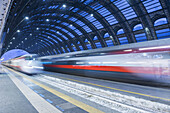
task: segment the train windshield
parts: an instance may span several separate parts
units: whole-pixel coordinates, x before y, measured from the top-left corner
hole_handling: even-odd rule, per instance
[[[25,60],[37,60],[37,55],[33,55],[35,56],[25,56]]]

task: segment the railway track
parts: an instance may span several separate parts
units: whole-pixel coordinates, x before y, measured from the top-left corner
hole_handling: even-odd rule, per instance
[[[52,77],[45,75],[40,75],[33,78],[35,79],[42,82],[70,93],[74,95],[78,96],[87,100],[98,104],[110,109],[113,109],[114,111],[121,112],[140,113],[154,113],[152,112],[159,113],[169,113],[170,111],[170,106],[165,104],[160,103],[140,98],[138,98],[131,96],[124,95],[116,92],[113,92],[99,88],[94,87],[83,84],[78,83],[58,78]]]

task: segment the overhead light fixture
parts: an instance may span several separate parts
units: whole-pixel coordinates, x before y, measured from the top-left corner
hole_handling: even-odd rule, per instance
[[[12,38],[15,39],[15,37]]]
[[[17,30],[18,34],[20,31],[21,30]]]
[[[46,19],[47,23],[49,20],[50,19]]]
[[[63,7],[66,8],[66,5],[64,3]]]
[[[89,15],[92,16],[93,16],[93,14]]]
[[[28,18],[30,17],[25,17],[26,20],[30,19]]]
[[[72,24],[69,26],[74,26]]]
[[[39,28],[35,28],[38,30],[39,30]]]
[[[29,35],[32,36],[32,34]]]

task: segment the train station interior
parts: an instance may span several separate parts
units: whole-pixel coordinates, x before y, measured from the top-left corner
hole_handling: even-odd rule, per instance
[[[170,113],[170,0],[0,0],[0,91],[0,113]]]

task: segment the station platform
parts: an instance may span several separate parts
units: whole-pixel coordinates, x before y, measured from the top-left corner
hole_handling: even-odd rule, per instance
[[[37,82],[39,84],[38,85],[32,81],[25,78],[15,73],[10,68],[2,67],[1,65],[0,70],[0,89],[1,87],[0,96],[0,113],[81,113],[96,112],[103,113],[103,112],[95,108],[88,105],[82,103],[66,95],[59,92],[55,91],[49,87]],[[30,77],[31,76],[16,71],[16,72],[21,74],[22,75]],[[59,93],[59,95],[62,95],[63,98],[60,98],[59,96],[55,95],[55,93]],[[51,90],[53,91],[48,91],[45,89]],[[72,101],[71,103],[68,101]],[[43,88],[46,87],[46,89]]]
[[[153,112],[168,113],[170,112],[170,94],[169,96],[170,91],[169,88],[165,89],[153,87],[136,85],[104,80],[100,80],[92,78],[88,78],[77,76],[58,73],[49,72],[45,72],[45,71],[41,74],[31,76],[0,65],[0,90],[1,88],[0,95],[0,113],[89,113],[113,113],[130,112],[149,113]]]
[[[43,113],[61,113],[61,111],[56,108],[49,103],[43,99],[37,94],[32,90],[25,85],[15,77],[13,76],[8,75],[8,74],[3,72],[1,67],[0,82],[0,90],[1,88],[0,95],[0,113],[36,113],[40,112]]]

